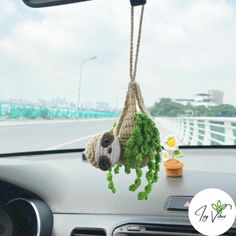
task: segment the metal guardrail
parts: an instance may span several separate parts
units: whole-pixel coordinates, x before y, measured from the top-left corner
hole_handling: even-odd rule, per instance
[[[183,144],[196,145],[236,145],[236,118],[208,117],[178,117],[176,118],[160,118],[161,123],[162,123],[167,127],[180,139]]]
[[[113,112],[91,111],[85,111],[83,110],[79,111],[75,109],[67,108],[54,108],[42,107],[30,106],[16,105],[12,105],[0,104],[0,118],[3,119],[9,120],[14,119],[75,119],[79,118],[77,119],[83,118],[81,119],[92,118],[115,118],[119,117],[119,113],[117,112]]]

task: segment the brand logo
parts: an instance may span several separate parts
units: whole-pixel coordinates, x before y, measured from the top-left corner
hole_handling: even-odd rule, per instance
[[[192,200],[190,204],[188,213],[190,221],[194,228],[200,233],[207,236],[217,236],[223,234],[229,230],[232,226],[236,218],[236,212],[235,203],[229,195],[223,191],[218,189],[207,189],[198,193]]]

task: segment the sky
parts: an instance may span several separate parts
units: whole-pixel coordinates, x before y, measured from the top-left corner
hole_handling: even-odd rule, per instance
[[[84,63],[81,88],[81,103],[88,101],[107,101],[112,106],[122,105],[129,80],[130,6],[128,0],[99,0],[42,9],[33,9],[24,5],[21,0],[0,1],[0,99],[21,98],[31,100],[35,100],[39,98],[50,99],[57,97],[61,97],[76,103],[77,98],[81,61],[97,55],[97,59]],[[145,103],[149,106],[162,97],[181,98],[191,98],[197,93],[206,92],[210,89],[219,89],[225,91],[225,103],[230,103],[236,105],[236,96],[235,92],[236,84],[236,3],[232,0],[147,0],[144,17],[142,41],[137,76],[137,81],[141,86]],[[136,8],[136,30],[140,8]]]

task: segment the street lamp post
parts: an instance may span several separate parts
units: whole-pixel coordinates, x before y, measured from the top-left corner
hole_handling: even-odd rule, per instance
[[[81,63],[80,70],[79,85],[78,91],[77,104],[77,110],[79,110],[80,106],[80,101],[81,89],[82,73],[83,69],[83,65],[87,62],[91,60],[95,60],[97,57],[98,56],[94,56],[89,58],[84,59]]]

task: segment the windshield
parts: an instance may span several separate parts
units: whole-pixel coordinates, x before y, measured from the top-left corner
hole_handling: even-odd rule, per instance
[[[83,148],[91,136],[110,130],[119,117],[122,110],[129,81],[130,8],[128,1],[102,0],[42,9],[30,9],[20,1],[9,0],[0,2],[0,138],[0,153],[18,152],[39,150]],[[236,21],[236,6],[234,1],[228,0],[217,1],[213,0],[191,0],[187,1],[171,0],[159,1],[149,0],[145,11],[142,41],[136,81],[140,84],[146,105],[155,120],[163,141],[167,135],[176,135],[180,145],[236,145],[236,97],[235,93],[236,63],[236,29],[234,25]],[[137,14],[135,23],[139,23]]]

